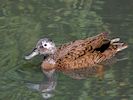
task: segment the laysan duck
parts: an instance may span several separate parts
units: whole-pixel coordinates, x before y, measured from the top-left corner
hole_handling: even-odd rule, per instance
[[[40,39],[36,45],[35,49],[34,49],[30,55],[26,56],[25,55],[25,59],[30,59],[39,54],[44,55],[44,59],[41,65],[41,70],[42,68],[43,73],[45,73],[47,77],[51,79],[55,71],[60,71],[76,79],[81,79],[85,77],[86,76],[96,74],[101,76],[103,74],[102,71],[103,68],[102,63],[112,58],[113,57],[120,51],[127,48],[128,46],[128,45],[122,42],[120,42],[120,38],[116,38],[112,39],[109,38],[108,33],[104,32],[89,38],[73,41],[62,45],[58,47],[56,47],[55,43],[51,40],[47,38]],[[86,73],[85,75],[83,74]]]

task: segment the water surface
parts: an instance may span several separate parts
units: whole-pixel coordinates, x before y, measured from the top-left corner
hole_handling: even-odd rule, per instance
[[[108,31],[111,37],[120,37],[121,39],[129,44],[129,48],[123,52],[121,54],[128,58],[128,60],[125,60],[112,65],[109,69],[105,71],[105,75],[103,80],[99,81],[99,79],[93,77],[83,80],[75,80],[61,73],[57,73],[57,85],[52,98],[49,99],[54,100],[133,100],[133,79],[133,61],[132,51],[133,49],[133,19],[133,1],[131,0],[2,0],[0,6],[0,63],[0,100],[43,100],[41,93],[37,91],[33,91],[26,86],[26,82],[38,83],[44,79],[44,76],[41,71],[39,66],[40,66],[43,57],[37,57],[29,61],[24,61],[24,55],[28,53],[35,45],[38,40],[43,37],[49,37],[54,40],[57,45],[74,40],[91,36],[99,33],[104,31]]]

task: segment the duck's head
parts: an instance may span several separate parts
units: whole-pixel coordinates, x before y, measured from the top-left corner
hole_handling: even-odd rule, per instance
[[[44,39],[41,39],[37,42],[36,46],[32,52],[30,52],[32,53],[27,56],[25,56],[25,59],[28,59],[26,60],[30,59],[39,54],[46,55],[54,54],[56,52],[56,48],[55,43],[51,40],[47,38],[42,38]]]

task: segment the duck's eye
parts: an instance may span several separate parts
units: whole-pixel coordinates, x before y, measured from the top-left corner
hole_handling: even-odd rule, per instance
[[[47,44],[44,44],[44,46],[47,46]]]

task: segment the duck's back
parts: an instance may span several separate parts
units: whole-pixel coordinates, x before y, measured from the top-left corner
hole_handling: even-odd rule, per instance
[[[102,33],[96,36],[81,40],[77,40],[66,44],[63,44],[63,45],[59,47],[57,53],[58,51],[58,58],[63,58],[67,56],[69,56],[70,53],[77,54],[74,56],[79,55],[84,55],[81,53],[85,52],[83,53],[87,52],[91,52],[95,50],[97,48],[101,47],[101,45],[105,44],[106,41],[106,43],[109,42],[108,37],[107,39],[107,35],[106,33]]]

